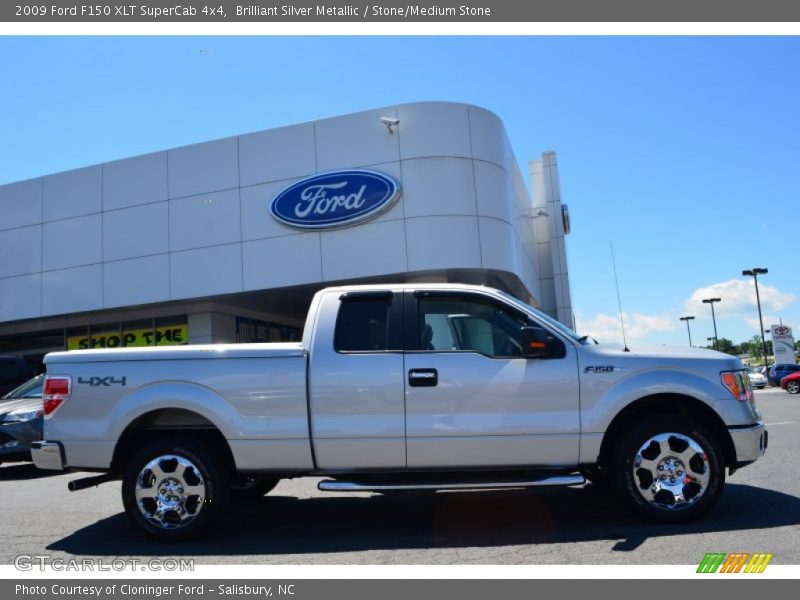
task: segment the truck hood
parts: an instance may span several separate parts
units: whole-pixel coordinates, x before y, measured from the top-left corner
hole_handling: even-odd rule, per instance
[[[635,361],[640,364],[643,360],[647,362],[649,366],[665,366],[690,368],[702,360],[704,364],[713,363],[719,363],[720,370],[737,370],[745,368],[743,363],[736,357],[717,351],[701,348],[674,346],[642,345],[629,345],[629,352],[625,351],[622,345],[614,344],[598,344],[589,346],[583,346],[581,350],[586,360],[613,359],[617,362]]]
[[[192,359],[227,358],[270,358],[303,357],[305,352],[301,343],[291,343],[226,344],[173,346],[80,350],[64,352],[56,352],[47,354],[44,361],[46,365],[70,363],[121,361],[150,361]]]

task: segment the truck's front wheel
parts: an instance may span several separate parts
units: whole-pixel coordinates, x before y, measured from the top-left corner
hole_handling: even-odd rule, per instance
[[[215,516],[222,510],[228,495],[228,481],[220,459],[215,452],[202,442],[188,437],[157,439],[137,452],[127,466],[122,483],[122,498],[126,513],[133,524],[147,536],[162,541],[177,541],[196,536],[208,527]]]
[[[621,492],[641,514],[650,519],[662,522],[682,522],[694,519],[705,513],[718,501],[724,486],[725,474],[721,451],[719,445],[707,430],[693,421],[663,416],[648,419],[632,427],[617,443],[617,464],[616,474],[617,484]]]

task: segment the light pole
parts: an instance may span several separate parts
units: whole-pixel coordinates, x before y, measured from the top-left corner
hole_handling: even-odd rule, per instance
[[[710,304],[712,313],[712,319],[714,326],[714,344],[713,346],[716,351],[717,347],[717,342],[718,336],[715,318],[714,303],[716,302],[720,302],[722,298],[710,298],[708,299],[703,299],[702,302],[705,303]]]
[[[692,342],[690,328],[689,322],[690,320],[694,320],[696,318],[693,316],[685,316],[680,318],[681,321],[685,321],[687,326],[687,331],[689,339],[689,344],[691,348],[692,346]]]
[[[712,341],[712,345],[715,350],[716,348],[716,337],[707,337],[707,338],[708,341]]]
[[[759,274],[763,275],[768,273],[768,268],[755,268],[747,270],[742,270],[742,276],[752,276],[754,279],[756,293],[761,335],[762,339],[762,350],[764,357],[765,370],[768,370],[768,362],[765,337],[764,332],[762,313],[760,303],[760,298],[758,284],[758,276]]]

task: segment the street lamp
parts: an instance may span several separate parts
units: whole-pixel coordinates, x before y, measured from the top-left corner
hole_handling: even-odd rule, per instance
[[[690,320],[694,320],[696,318],[693,316],[685,316],[680,318],[681,321],[685,321],[687,326],[687,332],[688,334],[690,347],[692,347],[692,342],[690,328],[689,322]]]
[[[717,341],[718,337],[716,323],[715,319],[714,304],[715,302],[719,302],[722,300],[719,298],[710,298],[708,299],[703,299],[702,302],[705,303],[710,304],[712,313],[712,318],[714,326],[714,347],[715,351],[717,348]]]
[[[707,337],[707,340],[712,342],[713,347],[716,349],[716,337]]]
[[[754,280],[757,299],[757,303],[759,318],[762,341],[762,349],[764,357],[764,361],[765,369],[768,370],[768,363],[766,345],[763,322],[758,284],[758,276],[759,274],[763,275],[768,273],[768,268],[754,268],[747,270],[742,270],[742,276],[752,276]]]

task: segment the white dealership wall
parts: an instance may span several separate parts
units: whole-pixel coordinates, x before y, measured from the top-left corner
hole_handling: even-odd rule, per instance
[[[408,281],[499,278],[508,289],[562,318],[570,309],[560,207],[551,206],[553,192],[544,193],[536,205],[545,205],[550,216],[538,220],[500,118],[483,108],[456,103],[420,102],[376,109],[162,151],[0,186],[0,334],[40,329],[59,323],[95,322],[135,308],[137,315],[150,314],[147,308],[200,299],[220,301],[230,294],[401,274]],[[401,199],[379,217],[355,226],[329,231],[297,231],[271,218],[267,205],[278,192],[299,179],[322,171],[364,166],[393,176],[401,185]],[[226,337],[212,334],[214,307],[207,304],[193,312],[210,315],[189,325],[192,341],[216,341]],[[399,119],[395,132],[391,134],[380,117]]]

